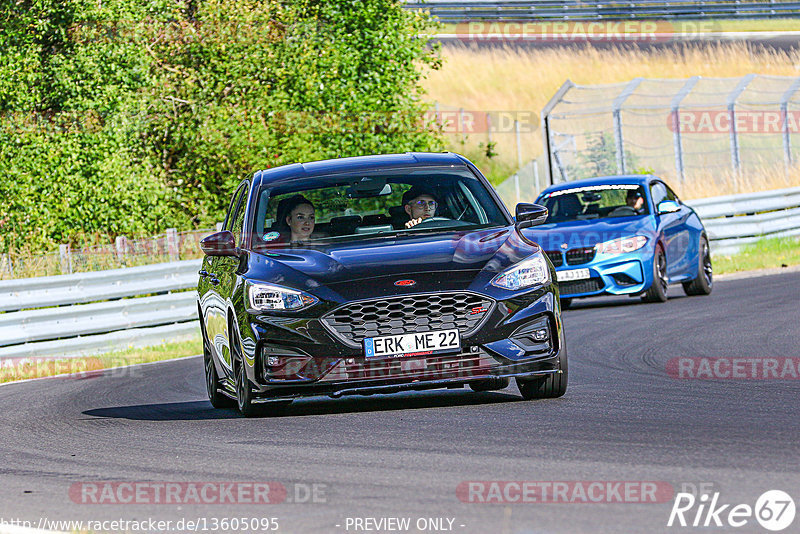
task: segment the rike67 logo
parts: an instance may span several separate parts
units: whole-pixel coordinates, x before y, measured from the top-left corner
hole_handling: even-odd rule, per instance
[[[690,493],[677,493],[668,521],[667,526],[717,527],[736,528],[745,526],[754,518],[761,527],[771,531],[782,531],[793,523],[796,511],[794,502],[791,496],[780,490],[769,490],[758,497],[753,507],[748,504],[722,504],[719,500],[720,493],[716,492],[711,496],[704,494],[697,497]]]

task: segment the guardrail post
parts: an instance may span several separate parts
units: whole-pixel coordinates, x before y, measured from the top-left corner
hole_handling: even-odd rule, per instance
[[[166,231],[166,235],[167,249],[170,261],[179,261],[179,244],[177,230],[174,228],[168,228]]]
[[[59,246],[60,266],[62,274],[72,274],[73,270],[71,250],[69,244],[61,244]]]
[[[216,225],[216,230],[217,232],[222,231],[224,222],[217,222]]]

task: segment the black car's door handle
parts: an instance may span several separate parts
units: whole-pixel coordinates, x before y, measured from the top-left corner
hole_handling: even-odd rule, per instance
[[[204,270],[200,270],[198,273],[201,277],[205,277],[209,276],[209,274],[208,272]]]
[[[220,282],[220,280],[213,275],[210,275],[213,277],[210,279],[210,283],[215,286],[217,286]]]

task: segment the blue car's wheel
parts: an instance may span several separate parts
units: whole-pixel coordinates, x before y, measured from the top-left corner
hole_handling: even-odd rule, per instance
[[[667,289],[668,285],[666,271],[666,256],[661,245],[656,245],[656,249],[653,262],[653,280],[651,286],[642,297],[642,300],[646,302],[667,302]]]
[[[686,294],[690,296],[701,295],[707,295],[711,293],[713,285],[713,272],[708,241],[705,236],[701,236],[699,251],[698,270],[698,276],[692,281],[683,283],[683,287]]]

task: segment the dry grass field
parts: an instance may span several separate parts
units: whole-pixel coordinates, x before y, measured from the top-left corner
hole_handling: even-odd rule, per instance
[[[654,78],[684,78],[696,75],[708,77],[737,77],[752,73],[767,75],[800,76],[800,51],[785,52],[737,43],[730,44],[688,45],[672,49],[640,49],[620,46],[612,49],[598,49],[586,45],[541,49],[505,47],[483,48],[464,46],[447,46],[442,49],[444,63],[441,70],[430,72],[423,84],[429,101],[439,103],[442,109],[462,109],[477,113],[492,111],[520,112],[533,110],[537,117],[542,108],[567,78],[580,85],[618,83],[637,77]],[[485,157],[487,136],[485,132],[464,136],[457,134],[449,134],[450,148],[475,159],[479,166],[486,171],[494,183],[498,183],[516,170],[517,158],[515,136],[513,131],[493,134],[497,155],[491,158]],[[687,199],[730,193],[800,185],[800,170],[792,173],[788,180],[781,169],[765,166],[763,172],[751,173],[732,190],[717,172],[714,180],[701,180],[682,192]],[[522,135],[521,151],[523,161],[529,161],[543,153],[539,123],[531,125],[532,132]]]

